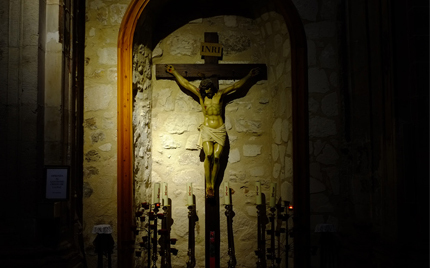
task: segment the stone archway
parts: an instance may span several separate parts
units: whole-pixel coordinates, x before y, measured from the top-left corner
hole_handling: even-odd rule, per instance
[[[133,247],[134,234],[131,229],[134,224],[133,169],[132,92],[132,60],[133,38],[138,21],[143,11],[149,4],[150,0],[132,0],[124,16],[121,26],[118,39],[118,184],[117,188],[118,194],[118,261],[119,267],[131,267],[133,262]],[[294,226],[298,227],[295,234],[295,267],[307,267],[308,258],[308,210],[309,206],[308,189],[308,174],[307,101],[307,68],[306,39],[301,21],[293,4],[289,1],[274,0],[277,10],[284,18],[290,33],[291,47],[292,90],[293,116],[293,165],[294,197],[293,201],[295,208]]]

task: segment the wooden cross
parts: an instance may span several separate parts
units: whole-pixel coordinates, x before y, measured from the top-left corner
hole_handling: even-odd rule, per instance
[[[176,71],[188,80],[202,80],[201,74],[204,74],[206,78],[210,78],[218,89],[219,87],[219,80],[225,80],[240,79],[246,76],[252,68],[260,68],[259,79],[267,79],[267,69],[265,64],[218,64],[218,56],[204,56],[205,64],[173,64]],[[214,193],[215,198],[205,198],[205,268],[220,268],[220,223],[219,198],[219,186],[222,180],[218,179],[215,186]],[[165,64],[156,64],[156,79],[168,79],[175,80],[173,76],[165,71]],[[205,32],[205,43],[218,43],[218,34],[214,32]]]

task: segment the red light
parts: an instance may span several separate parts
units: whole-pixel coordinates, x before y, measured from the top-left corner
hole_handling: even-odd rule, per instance
[[[288,208],[289,210],[293,210],[293,206],[291,204]]]

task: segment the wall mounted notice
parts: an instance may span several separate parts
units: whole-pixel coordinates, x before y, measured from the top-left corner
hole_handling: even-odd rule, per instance
[[[56,200],[61,199],[67,199],[68,195],[68,177],[69,171],[68,167],[46,167],[46,199],[54,199]]]

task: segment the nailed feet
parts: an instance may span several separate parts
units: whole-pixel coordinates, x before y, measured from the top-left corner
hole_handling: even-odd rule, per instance
[[[211,187],[207,187],[206,192],[206,198],[214,198],[214,189]]]

